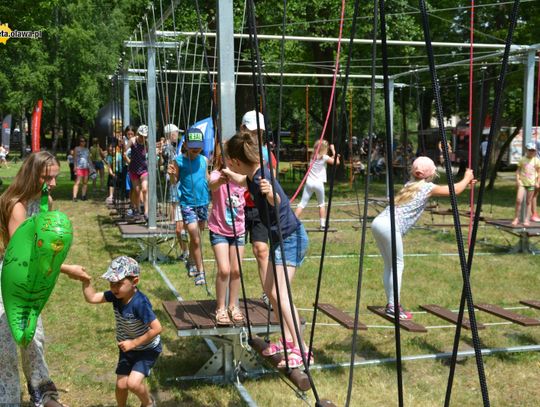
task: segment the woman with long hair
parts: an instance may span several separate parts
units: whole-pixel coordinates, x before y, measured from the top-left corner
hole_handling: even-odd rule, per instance
[[[26,158],[12,183],[0,197],[0,259],[2,259],[6,248],[11,238],[19,226],[29,217],[40,212],[39,203],[44,185],[49,192],[56,186],[56,179],[60,170],[60,165],[56,158],[47,151],[33,153]],[[32,341],[26,348],[21,348],[22,368],[28,384],[28,389],[33,405],[48,407],[55,407],[62,406],[58,401],[58,393],[54,384],[50,378],[48,368],[44,358],[44,334],[41,316],[38,320],[36,332]],[[21,404],[18,366],[17,347],[12,337],[5,313],[1,292],[0,293],[0,405],[17,405]],[[83,281],[91,279],[82,266],[63,264],[60,270],[71,278]],[[49,210],[52,206],[52,199],[49,194]],[[0,260],[0,276],[2,270]]]

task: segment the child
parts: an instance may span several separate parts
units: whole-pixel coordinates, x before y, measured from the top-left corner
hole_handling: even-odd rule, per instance
[[[8,151],[4,146],[0,144],[0,168],[3,164],[7,170],[9,168],[6,157],[7,157],[8,153]]]
[[[115,152],[115,148],[113,144],[109,144],[107,148],[107,152],[103,160],[104,165],[107,167],[108,176],[107,178],[108,196],[106,199],[106,203],[112,204],[114,200],[115,173],[113,164]]]
[[[326,214],[325,207],[325,197],[324,184],[327,179],[326,168],[327,164],[334,165],[334,164],[339,165],[340,161],[340,156],[335,154],[335,149],[333,144],[328,145],[327,140],[317,140],[314,144],[314,152],[318,150],[318,154],[313,157],[313,161],[303,192],[301,201],[298,205],[295,214],[299,219],[303,210],[307,205],[313,193],[315,193],[318,201],[320,222],[320,229],[324,231],[325,227]],[[328,149],[331,151],[333,158],[327,155]]]
[[[60,171],[59,163],[53,155],[44,151],[30,154],[24,161],[12,183],[0,197],[0,275],[2,268],[2,257],[11,237],[24,220],[39,212],[39,203],[44,183],[50,192],[56,185],[56,179]],[[44,353],[45,339],[42,320],[39,316],[36,332],[32,341],[28,346],[20,348],[23,372],[26,378],[32,405],[48,407],[57,407],[61,406],[57,389],[49,376],[49,372]],[[17,346],[10,332],[0,291],[0,405],[17,406],[21,403],[20,387],[18,365]],[[91,279],[80,265],[71,265],[63,264],[60,271],[71,278],[83,281]],[[52,209],[52,199],[49,195],[49,209]]]
[[[143,200],[144,210],[144,216],[147,221],[148,213],[148,167],[147,156],[146,139],[148,136],[148,126],[142,125],[138,127],[136,136],[129,139],[125,147],[126,151],[130,149],[130,155],[128,168],[128,172],[132,185],[132,192],[130,195],[132,207],[134,214],[138,213],[140,206],[141,195]]]
[[[90,148],[90,158],[95,170],[98,174],[100,179],[100,191],[103,190],[104,174],[104,165],[102,159],[104,158],[105,152],[101,148],[99,144],[99,140],[96,136],[92,140],[92,145]],[[93,187],[95,191],[97,177],[93,179]]]
[[[187,229],[189,236],[189,259],[188,275],[195,278],[195,285],[206,285],[205,273],[203,265],[201,233],[205,228],[208,217],[209,194],[208,187],[208,161],[201,153],[204,146],[203,141],[203,134],[200,129],[193,127],[188,130],[186,138],[187,152],[176,157],[175,161],[168,166],[168,172],[171,177],[171,182],[176,183],[179,179],[180,203],[184,225]]]
[[[189,258],[189,254],[187,246],[187,234],[184,229],[183,220],[179,203],[179,184],[171,182],[170,178],[167,173],[167,177],[169,182],[168,201],[170,205],[170,212],[172,220],[175,222],[175,227],[176,237],[182,252],[178,259],[182,261],[187,261]],[[179,128],[173,124],[169,124],[164,127],[165,140],[160,151],[160,157],[164,169],[167,170],[169,163],[173,162],[177,156],[178,146]]]
[[[411,170],[411,180],[400,190],[395,199],[396,251],[397,262],[398,292],[400,292],[402,275],[404,266],[403,259],[403,247],[402,238],[417,221],[421,215],[430,197],[444,197],[450,195],[448,186],[439,186],[432,182],[437,175],[435,163],[429,157],[421,156],[413,162]],[[393,292],[390,212],[387,206],[373,221],[371,226],[372,232],[384,261],[384,270],[383,281],[387,299],[386,314],[393,318],[395,301]],[[456,195],[462,193],[474,178],[472,169],[468,169],[463,179],[454,185]],[[412,314],[404,310],[399,303],[398,297],[399,314],[401,319],[412,319]]]
[[[162,350],[160,335],[162,327],[153,310],[149,300],[138,288],[140,269],[138,263],[132,258],[125,256],[119,256],[112,261],[106,273],[101,276],[110,282],[110,290],[97,293],[89,281],[85,281],[82,286],[84,296],[87,302],[93,304],[112,302],[116,321],[116,338],[119,349],[119,355],[117,369],[116,394],[117,406],[122,407],[126,406],[129,391],[133,392],[141,402],[141,406],[156,406],[144,382],[144,378],[149,376],[150,372]]]
[[[283,338],[287,348],[288,364],[290,368],[300,367],[303,363],[300,346],[307,352],[307,348],[301,337],[297,337],[294,327],[293,312],[298,324],[300,320],[295,306],[291,308],[286,284],[284,268],[286,266],[289,279],[292,283],[296,270],[303,262],[308,245],[308,237],[302,224],[296,217],[290,207],[290,201],[277,181],[273,185],[269,182],[270,174],[267,168],[261,169],[259,162],[259,149],[257,139],[251,133],[241,132],[231,138],[226,145],[228,158],[228,169],[222,169],[223,173],[240,185],[247,185],[261,215],[260,219],[270,232],[271,241],[274,254],[272,259],[275,263],[276,275],[279,287],[281,311],[284,323],[285,336],[277,343],[273,343],[262,352],[266,357],[282,352],[284,347]],[[263,282],[263,289],[272,302],[273,308],[277,315],[278,305],[273,268],[270,260]],[[285,258],[283,259],[279,243],[282,238]],[[277,226],[277,216],[279,216],[281,231],[280,237]],[[284,359],[278,367],[286,367]],[[277,201],[274,201],[274,189]]]
[[[218,145],[214,154],[214,169],[210,175],[209,185],[212,197],[212,209],[209,219],[210,240],[217,264],[218,274],[216,281],[216,321],[218,325],[230,325],[231,321],[235,324],[243,324],[244,316],[238,304],[240,285],[239,259],[243,258],[245,241],[244,235],[245,231],[244,216],[244,193],[246,189],[233,182],[228,182],[227,176],[221,173],[223,167],[220,149]],[[227,288],[229,292],[228,311],[226,307]],[[228,188],[230,195],[229,199]]]
[[[76,176],[74,168],[74,150],[72,149],[70,149],[68,154],[67,156],[67,160],[70,170],[70,179],[71,181],[75,181],[76,180]]]
[[[86,138],[82,136],[79,140],[79,146],[75,147],[74,152],[74,166],[76,177],[72,192],[72,197],[74,202],[78,201],[77,200],[79,186],[82,182],[81,200],[84,201],[86,200],[88,179],[90,174],[90,153],[86,145]]]
[[[521,207],[524,196],[526,200],[526,213],[523,222],[523,226],[529,226],[532,212],[532,202],[535,188],[540,188],[540,160],[536,155],[536,146],[534,142],[530,142],[526,144],[527,153],[519,161],[517,166],[516,175],[517,192],[515,213],[515,217],[512,222],[512,226],[517,226],[519,222]]]

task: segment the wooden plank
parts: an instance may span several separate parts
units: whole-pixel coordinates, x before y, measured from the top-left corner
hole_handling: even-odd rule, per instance
[[[187,330],[192,329],[196,327],[195,323],[192,321],[188,314],[181,305],[181,303],[177,301],[163,301],[162,304],[166,312],[169,316],[173,324],[177,330]]]
[[[399,320],[400,327],[410,332],[424,333],[428,330],[423,326],[419,324],[415,323],[410,320]],[[384,306],[368,306],[367,308],[372,312],[393,323],[394,323],[394,319],[386,315]]]
[[[325,231],[319,228],[305,228],[306,232],[311,233],[318,233],[316,232],[322,233]],[[329,233],[333,233],[337,232],[337,229],[333,228],[329,228],[328,231]]]
[[[215,325],[212,319],[208,316],[206,312],[200,305],[197,301],[183,301],[179,302],[198,329],[206,329],[215,328]]]
[[[523,300],[519,303],[532,307],[533,308],[540,309],[540,301],[536,300]]]
[[[262,300],[258,299],[249,299],[247,300],[248,304],[252,306],[255,312],[256,312],[264,318],[264,322],[263,325],[266,325],[267,317],[267,309],[266,305]],[[276,316],[274,312],[270,311],[270,324],[274,325],[278,325],[279,321]]]
[[[483,304],[475,304],[475,308],[518,324],[524,326],[536,326],[540,325],[540,320],[524,316],[508,310],[493,304],[481,303]]]
[[[323,313],[343,326],[348,329],[354,329],[354,318],[337,308],[331,304],[324,304],[318,303],[318,309]],[[358,330],[368,330],[367,326],[365,324],[358,322]]]
[[[213,323],[217,326],[216,322],[216,318],[215,314],[216,310],[216,301],[214,300],[199,300],[197,301],[201,307],[205,312],[208,318],[213,321]],[[231,322],[231,326],[233,325]]]
[[[419,306],[426,311],[447,321],[456,325],[458,321],[458,314],[450,310],[435,304],[428,304],[424,305]],[[468,318],[463,317],[462,323],[462,327],[470,330],[471,328],[470,322]],[[485,329],[485,327],[482,323],[477,323],[477,329]]]

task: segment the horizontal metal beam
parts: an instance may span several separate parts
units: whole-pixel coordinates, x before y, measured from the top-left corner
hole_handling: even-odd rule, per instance
[[[296,78],[303,78],[307,77],[314,78],[333,78],[333,74],[301,73],[287,73],[273,72],[264,73],[265,76],[272,77],[278,77],[282,75],[285,77]],[[196,75],[205,75],[209,72],[205,71],[183,70],[176,70],[169,69],[165,70],[156,70],[157,73],[177,74]],[[350,74],[349,77],[355,79],[371,79],[371,75],[363,74]],[[138,69],[132,68],[127,72],[132,73],[140,73],[145,74],[147,69]],[[236,72],[235,75],[238,76],[252,76],[252,72]],[[384,76],[380,75],[376,75],[375,78],[377,80],[382,80]],[[217,75],[217,71],[210,71],[210,75]]]
[[[291,36],[287,36],[260,34],[256,36],[260,40],[276,40],[281,41],[283,37],[287,41],[318,42],[323,42],[336,43],[340,41],[338,37]],[[158,31],[155,32],[157,37],[169,37],[200,36],[201,32],[185,31]],[[432,42],[432,47],[463,48],[470,48],[470,43],[446,42]],[[404,46],[412,46],[425,47],[425,42],[418,41],[387,40],[387,45]],[[506,44],[474,43],[474,48],[481,49],[504,49]],[[354,39],[352,43],[357,44],[370,45],[373,43],[373,39]],[[248,39],[250,34],[239,33],[235,33],[234,38]],[[523,50],[529,48],[529,46],[517,45],[512,45],[512,49],[519,49]],[[217,33],[207,32],[203,34],[211,38],[215,37]],[[342,38],[342,43],[348,43],[349,39],[343,40]],[[381,40],[377,40],[377,44],[381,44]]]
[[[169,49],[170,48],[174,49],[178,48],[182,45],[182,41],[178,42],[174,41],[175,42],[155,42],[153,43],[145,41],[124,41],[124,46],[128,48],[146,48],[150,47],[159,48],[165,48]]]

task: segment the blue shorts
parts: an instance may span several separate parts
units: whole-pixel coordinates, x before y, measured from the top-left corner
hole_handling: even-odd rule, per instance
[[[161,352],[161,350],[148,349],[150,350],[132,351],[127,352],[119,351],[118,365],[115,372],[117,375],[128,376],[133,370],[142,373],[145,377],[149,376],[150,372]]]
[[[286,265],[292,267],[298,267],[303,263],[308,246],[309,240],[303,224],[300,224],[292,234],[283,239],[284,253]],[[274,260],[276,265],[283,265],[283,260],[281,254],[281,250],[278,242],[275,247],[274,254]]]
[[[235,246],[235,239],[238,245],[239,246],[244,246],[245,244],[245,236],[243,235],[239,236],[238,235],[236,239],[233,237],[226,236],[215,233],[210,230],[210,242],[212,246],[214,246],[218,244],[227,244],[230,246]]]
[[[208,206],[198,206],[194,207],[186,206],[182,206],[181,211],[184,222],[185,225],[192,223],[203,221],[208,221]]]
[[[104,169],[104,165],[102,161],[101,160],[99,161],[93,161],[93,163],[95,170],[100,170]]]

